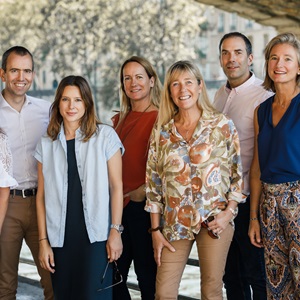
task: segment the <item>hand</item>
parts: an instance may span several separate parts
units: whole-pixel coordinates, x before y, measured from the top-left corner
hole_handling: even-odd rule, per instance
[[[113,229],[111,229],[110,232],[109,237],[107,241],[106,247],[108,255],[108,259],[110,263],[111,262],[119,259],[122,253],[123,247],[122,242],[121,235],[117,230]]]
[[[161,257],[162,249],[165,247],[167,247],[169,251],[174,252],[176,251],[174,247],[168,242],[160,231],[155,231],[153,232],[152,233],[152,240],[154,252],[154,257],[158,267],[161,265]]]
[[[49,271],[49,272],[54,273],[55,271],[54,267],[55,267],[53,250],[49,244],[48,240],[42,240],[44,241],[40,241],[39,250],[39,261],[42,268]]]
[[[124,198],[129,197],[130,199],[131,200],[135,202],[140,202],[144,201],[146,196],[145,190],[145,186],[144,184],[142,185],[136,189],[125,194],[124,197]]]
[[[248,235],[252,244],[257,247],[261,248],[263,247],[263,243],[261,239],[260,229],[260,225],[258,220],[250,220],[249,231],[248,230]]]
[[[218,215],[214,216],[214,220],[208,223],[209,229],[213,231],[216,234],[220,234],[229,224],[232,218],[232,214],[230,211],[224,210],[225,211],[221,211]]]

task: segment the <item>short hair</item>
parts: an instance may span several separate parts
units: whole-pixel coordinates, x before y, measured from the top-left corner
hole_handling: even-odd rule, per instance
[[[287,44],[293,47],[296,51],[297,56],[298,60],[298,65],[300,68],[300,42],[297,38],[293,33],[283,33],[274,37],[266,46],[264,51],[265,59],[265,76],[264,80],[263,85],[267,90],[271,90],[275,93],[275,86],[273,81],[270,77],[268,73],[268,64],[270,56],[271,50],[272,52],[273,47],[279,44]],[[296,81],[296,82],[299,87],[300,83],[300,74],[297,74]]]
[[[6,50],[2,56],[2,64],[1,68],[6,72],[7,65],[7,61],[10,54],[13,53],[18,54],[16,55],[23,56],[28,55],[31,57],[32,63],[32,71],[34,71],[34,61],[32,53],[26,48],[22,46],[14,46]]]
[[[229,38],[238,37],[244,40],[246,46],[246,50],[248,57],[251,53],[252,55],[252,45],[250,40],[243,34],[239,32],[231,32],[226,34],[221,38],[221,39],[219,43],[219,53],[221,53],[221,48],[224,41],[225,40]]]
[[[145,70],[149,78],[154,78],[154,85],[150,91],[150,99],[151,103],[157,108],[159,107],[161,95],[162,86],[158,76],[154,68],[150,62],[146,58],[139,56],[132,56],[125,60],[120,69],[119,75],[120,85],[119,91],[120,105],[120,116],[118,124],[119,124],[126,114],[131,110],[131,106],[130,99],[126,94],[124,85],[123,80],[123,72],[124,68],[127,64],[131,62],[135,62],[141,65]]]
[[[98,126],[101,122],[99,120],[96,115],[95,106],[91,90],[89,85],[86,79],[80,76],[71,75],[62,79],[57,88],[54,101],[51,106],[50,111],[51,116],[47,132],[50,138],[53,140],[57,139],[57,137],[60,131],[63,120],[59,110],[59,106],[65,87],[70,86],[75,86],[79,88],[82,99],[85,105],[85,112],[80,122],[80,128],[84,136],[83,140],[84,142],[88,141],[97,130]]]

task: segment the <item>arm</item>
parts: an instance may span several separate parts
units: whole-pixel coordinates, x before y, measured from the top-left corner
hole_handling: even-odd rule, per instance
[[[123,207],[123,199],[122,176],[122,163],[121,152],[119,149],[108,161],[108,171],[110,192],[111,202],[111,206],[112,224],[121,224]],[[117,230],[111,228],[110,232],[106,247],[107,248],[108,258],[111,262],[118,259],[121,256],[123,248],[122,244],[121,235]]]
[[[145,210],[150,212],[151,224],[152,229],[158,228],[160,225],[161,216],[161,212],[164,206],[163,199],[162,187],[162,183],[161,179],[159,175],[156,150],[155,129],[153,129],[151,139],[146,168],[146,194],[147,198]],[[174,247],[167,241],[159,229],[151,232],[152,236],[152,241],[154,252],[154,257],[157,264],[159,267],[161,264],[161,253],[163,248],[167,247],[170,251],[175,252]]]
[[[44,195],[44,179],[42,171],[42,164],[38,161],[38,188],[36,198],[37,217],[39,237],[39,259],[41,267],[47,270],[52,273],[54,273],[54,257],[53,252],[47,238],[46,219],[46,215]]]
[[[258,218],[259,202],[262,190],[261,186],[260,175],[260,170],[258,154],[257,135],[258,137],[259,128],[257,116],[257,112],[258,108],[255,109],[254,116],[254,129],[255,133],[254,142],[254,151],[253,158],[250,170],[250,191],[251,189],[250,196],[251,194],[250,203],[250,215],[249,236],[252,244],[258,247],[263,247],[260,231],[260,226]]]
[[[10,188],[8,187],[0,187],[0,234],[1,236],[1,231],[3,222],[5,217],[8,205],[8,203]]]
[[[242,170],[240,152],[240,147],[239,138],[235,126],[230,119],[231,125],[229,122],[229,128],[231,128],[231,133],[230,138],[227,143],[228,151],[228,159],[231,165],[230,172],[227,176],[229,175],[230,179],[230,185],[226,197],[228,201],[228,204],[225,210],[223,210],[216,216],[214,220],[209,223],[209,228],[215,231],[218,229],[222,231],[228,226],[230,222],[236,215],[237,207],[239,203],[244,202],[246,197],[242,193],[243,182],[242,177]]]
[[[161,253],[163,248],[166,247],[172,252],[175,252],[175,248],[167,241],[159,229],[151,233],[152,235],[152,241],[154,252],[154,257],[157,264],[159,267],[161,264]],[[160,213],[152,213],[150,214],[151,218],[151,227],[154,228],[158,228],[160,225],[160,217],[161,217]]]
[[[140,202],[144,201],[146,196],[145,189],[145,184],[143,184],[136,189],[132,191],[131,191],[124,195],[124,199],[125,198],[129,196],[132,201],[136,202]]]

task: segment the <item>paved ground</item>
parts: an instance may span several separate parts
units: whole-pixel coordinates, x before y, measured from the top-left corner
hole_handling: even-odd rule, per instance
[[[19,278],[19,283],[18,287],[17,300],[44,300],[42,290],[38,285],[38,282],[22,277],[23,278]],[[139,292],[134,291],[130,291],[132,300],[141,300]]]

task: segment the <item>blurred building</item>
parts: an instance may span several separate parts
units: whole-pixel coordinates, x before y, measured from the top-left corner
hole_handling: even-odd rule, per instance
[[[200,38],[199,43],[199,51],[201,55],[200,63],[200,67],[204,77],[205,78],[210,81],[218,80],[225,80],[225,76],[219,64],[219,42],[223,35],[230,32],[237,31],[242,33],[248,37],[252,43],[254,59],[252,68],[256,75],[256,76],[261,78],[265,75],[263,74],[264,66],[264,56],[263,52],[265,46],[271,39],[278,34],[274,27],[266,26],[261,25],[251,20],[240,17],[235,13],[230,13],[219,10],[209,5],[205,13],[207,21],[203,25],[203,33]]]

